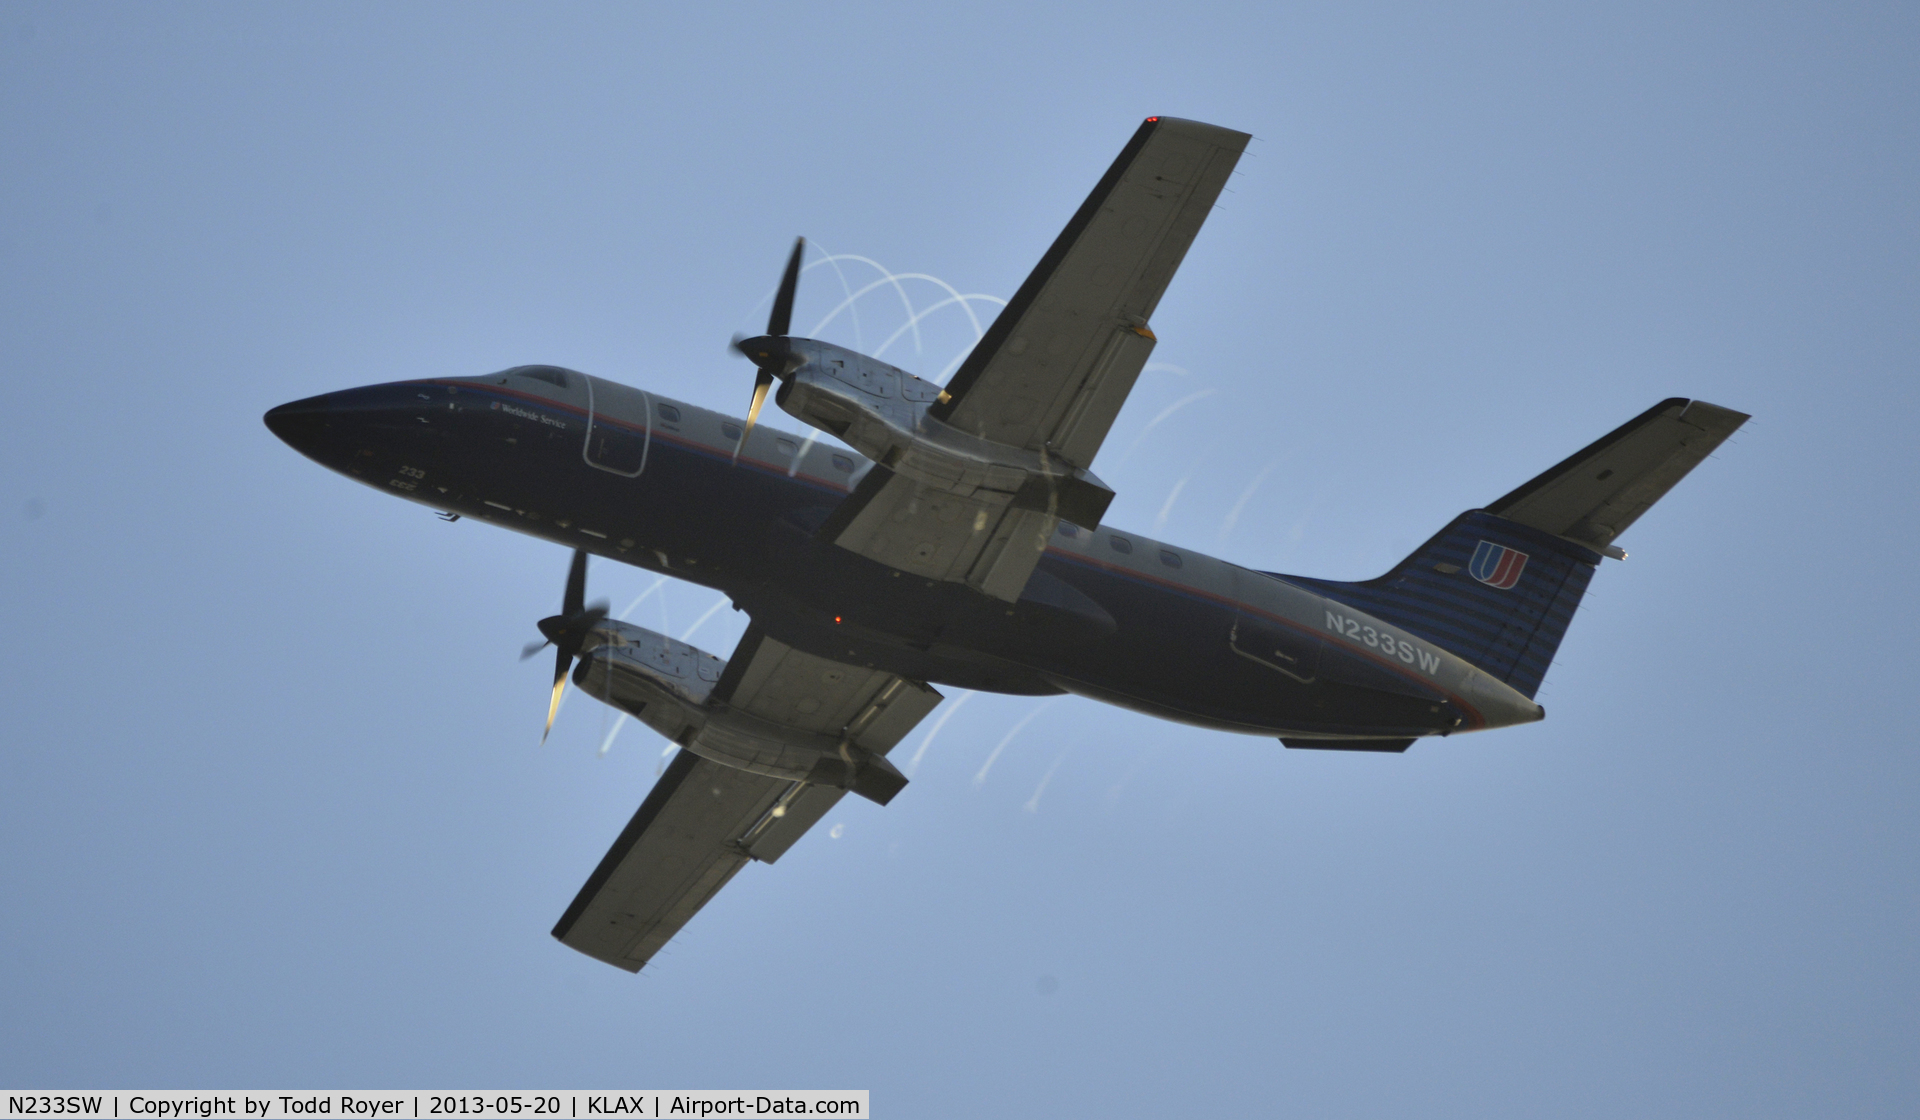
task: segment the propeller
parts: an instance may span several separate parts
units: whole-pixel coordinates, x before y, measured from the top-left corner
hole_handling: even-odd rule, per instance
[[[587,606],[584,600],[588,553],[583,550],[575,550],[565,588],[561,613],[541,620],[537,625],[546,640],[525,646],[521,656],[523,661],[550,645],[556,647],[557,657],[549,710],[542,738],[543,745],[553,724],[565,689],[568,673],[590,633],[609,614],[609,605],[604,599]]]
[[[751,432],[768,393],[776,378],[785,379],[792,371],[792,352],[784,343],[790,333],[791,317],[805,244],[804,237],[797,238],[775,297],[765,335],[750,339],[735,335],[731,347],[758,366],[751,402],[739,446],[743,446],[747,434]]]

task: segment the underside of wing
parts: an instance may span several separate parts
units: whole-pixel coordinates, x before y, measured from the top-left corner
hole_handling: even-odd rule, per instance
[[[578,951],[629,971],[638,971],[748,861],[774,862],[850,790],[884,805],[907,781],[884,757],[942,698],[923,683],[794,649],[751,626],[700,705],[675,704],[672,694],[652,683],[660,665],[672,661],[635,628],[611,622],[602,626],[623,637],[589,654],[581,686],[672,737],[683,747],[552,931],[555,937]]]
[[[1143,124],[946,387],[950,400],[931,409],[932,416],[986,440],[1031,449],[1045,447],[1073,466],[1088,467],[1152,349],[1154,337],[1148,325],[1157,304],[1210,211],[1250,137],[1242,133],[1194,121],[1152,117]]]
[[[901,571],[929,579],[960,582],[1008,603],[1017,599],[1061,519],[1096,528],[1113,494],[1087,470],[1155,345],[1149,319],[1249,140],[1248,135],[1193,121],[1150,117],[1134,136],[957,372],[939,401],[925,412],[932,428],[975,443],[965,456],[885,458],[820,532],[823,539]]]
[[[840,789],[771,778],[720,765],[683,750],[678,754],[552,931],[555,938],[584,954],[631,972],[641,969],[750,858],[772,862],[844,796]]]
[[[964,496],[876,466],[821,529],[821,537],[853,552],[920,578],[964,583],[1010,603],[1019,597],[1063,513],[1057,509],[1030,509],[980,496]]]

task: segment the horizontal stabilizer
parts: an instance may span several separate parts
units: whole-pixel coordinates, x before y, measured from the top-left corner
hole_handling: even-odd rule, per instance
[[[1745,414],[1701,401],[1671,397],[1486,507],[1490,513],[1602,550],[1750,417]]]

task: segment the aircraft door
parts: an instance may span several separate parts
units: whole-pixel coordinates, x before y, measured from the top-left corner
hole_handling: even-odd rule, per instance
[[[1229,645],[1234,653],[1300,684],[1310,684],[1318,679],[1322,641],[1318,636],[1304,632],[1294,627],[1240,610],[1235,612],[1228,638]]]
[[[644,471],[650,447],[652,400],[646,392],[596,378],[588,378],[588,424],[583,456],[589,465],[624,477],[637,477]]]

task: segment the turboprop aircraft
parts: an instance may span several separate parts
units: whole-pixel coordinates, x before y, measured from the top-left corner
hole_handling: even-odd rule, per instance
[[[764,335],[734,343],[758,370],[744,419],[555,366],[521,366],[480,377],[431,377],[330,393],[276,407],[264,419],[274,434],[327,468],[449,516],[488,521],[574,549],[560,612],[537,625],[556,656],[547,728],[569,680],[682,748],[552,930],[566,946],[636,972],[745,864],[775,861],[849,791],[885,805],[908,783],[887,753],[942,701],[935,685],[1033,696],[1069,692],[1208,728],[1273,737],[1289,748],[1400,753],[1422,739],[1542,720],[1534,695],[1600,560],[1625,556],[1614,540],[1748,417],[1698,400],[1666,399],[1486,507],[1464,512],[1381,578],[1353,583],[1260,572],[1103,523],[1113,491],[1089,468],[1155,344],[1151,316],[1250,137],[1199,122],[1148,117],[945,386],[839,346],[789,333],[804,244],[794,246]],[[617,619],[585,597],[590,554],[723,591],[751,622],[728,659]],[[845,443],[835,448],[755,424],[774,385],[779,409]]]

